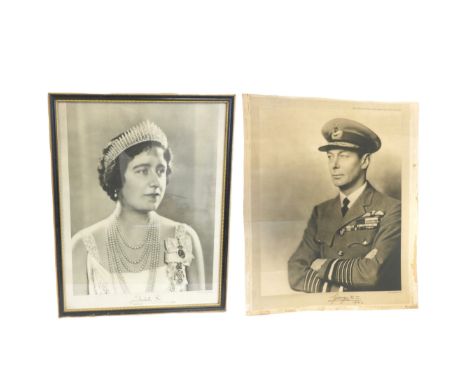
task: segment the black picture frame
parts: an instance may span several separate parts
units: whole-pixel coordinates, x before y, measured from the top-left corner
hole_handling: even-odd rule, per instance
[[[222,311],[226,309],[226,284],[227,270],[231,171],[234,109],[235,95],[111,94],[93,94],[49,93],[50,136],[55,235],[55,251],[59,317],[72,316],[109,315],[201,311]],[[193,152],[200,152],[200,141],[205,148],[212,144],[210,153],[217,153],[214,167],[210,169],[210,176],[215,178],[216,192],[212,192],[213,218],[211,263],[212,268],[210,290],[194,293],[192,299],[179,303],[174,300],[167,303],[159,300],[159,295],[138,294],[116,296],[112,297],[125,300],[127,304],[118,302],[99,304],[109,296],[76,296],[73,290],[73,278],[70,272],[71,257],[72,211],[70,194],[79,188],[83,199],[87,192],[94,192],[96,185],[75,187],[71,190],[70,182],[73,158],[86,158],[86,154],[78,151],[98,143],[89,138],[98,135],[101,146],[104,141],[109,141],[116,128],[112,127],[106,134],[90,134],[100,126],[81,123],[91,115],[98,114],[92,121],[99,121],[99,115],[108,122],[116,120],[118,116],[108,119],[113,110],[118,110],[119,106],[127,109],[119,114],[130,116],[121,125],[131,120],[145,119],[145,111],[158,109],[157,115],[164,115],[164,107],[169,107],[165,121],[178,120],[172,126],[185,125],[190,115],[199,116],[206,110],[206,120],[216,120],[210,113],[216,114],[219,122],[222,111],[223,122],[201,131],[196,130],[193,134],[204,134],[203,140],[199,138]],[[195,145],[188,137],[185,143],[180,142],[188,130],[184,126],[179,134],[176,130],[172,135],[179,141],[179,147]],[[68,151],[72,144],[72,135],[79,138],[80,146],[74,149],[75,157]],[[82,130],[88,132],[85,138],[80,132],[69,133],[76,125],[85,126]],[[181,120],[177,110],[186,107],[185,119]],[[88,165],[85,171],[92,175],[93,169]],[[211,132],[217,132],[218,139],[209,136]],[[95,204],[99,204],[94,196],[88,198]],[[101,188],[102,194],[98,197],[107,197]],[[68,113],[65,119],[61,119],[64,113]],[[191,169],[184,168],[186,173]],[[99,111],[93,109],[94,104]],[[75,205],[74,210],[80,211]],[[182,296],[184,292],[176,295]]]

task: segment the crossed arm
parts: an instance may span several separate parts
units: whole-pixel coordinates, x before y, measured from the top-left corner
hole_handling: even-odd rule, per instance
[[[381,278],[387,262],[394,256],[400,256],[401,218],[401,204],[396,204],[392,209],[388,211],[381,221],[372,246],[364,257],[351,259],[322,259],[320,255],[320,246],[315,240],[317,228],[317,209],[315,208],[305,230],[303,238],[298,248],[289,260],[288,265],[289,282],[292,289],[309,293],[336,291],[340,288],[353,289],[367,289],[371,290],[377,286]]]

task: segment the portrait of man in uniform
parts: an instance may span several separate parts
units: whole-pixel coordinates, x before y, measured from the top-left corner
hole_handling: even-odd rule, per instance
[[[371,156],[381,148],[381,140],[372,130],[357,121],[341,118],[329,120],[323,127],[322,133],[328,143],[318,149],[326,153],[331,180],[339,192],[337,196],[318,205],[314,208],[299,246],[288,262],[288,270],[289,282],[292,289],[309,293],[343,290],[352,291],[400,290],[401,214],[401,202],[376,190],[367,179],[367,171],[371,163]]]
[[[416,249],[417,209],[417,104],[333,100],[329,99],[244,95],[245,140],[244,217],[246,252],[247,310],[250,315],[309,309],[379,309],[417,307]]]

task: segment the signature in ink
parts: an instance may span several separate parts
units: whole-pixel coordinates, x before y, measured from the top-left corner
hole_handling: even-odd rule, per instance
[[[346,296],[339,294],[335,294],[328,299],[328,303],[338,305],[349,304],[354,305],[358,305],[362,304],[362,301],[360,297],[355,295],[346,295]]]
[[[159,296],[155,295],[153,296],[136,296],[132,298],[129,302],[129,304],[134,305],[143,305],[157,302],[161,300]]]

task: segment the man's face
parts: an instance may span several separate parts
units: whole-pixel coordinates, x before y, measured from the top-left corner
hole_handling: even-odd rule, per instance
[[[365,172],[369,164],[368,154],[364,154],[360,159],[358,153],[351,151],[339,149],[335,149],[327,151],[329,169],[334,185],[343,190],[352,188],[355,184],[361,180],[365,180]]]

